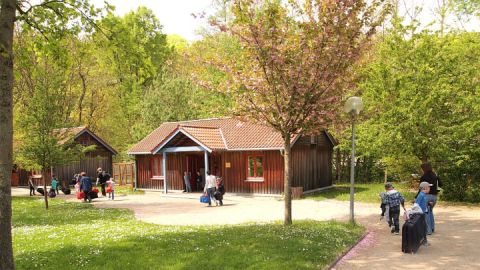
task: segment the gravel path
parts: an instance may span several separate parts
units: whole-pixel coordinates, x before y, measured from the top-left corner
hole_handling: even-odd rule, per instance
[[[422,246],[416,254],[402,254],[401,249],[401,235],[391,235],[385,221],[379,221],[380,210],[378,204],[355,203],[355,212],[357,221],[367,227],[369,234],[333,268],[339,270],[348,269],[420,269],[425,270],[450,269],[480,269],[480,207],[450,206],[437,205],[435,210],[436,222],[436,233],[428,238],[432,246],[426,247]],[[165,195],[159,192],[146,192],[146,195],[124,196],[117,196],[114,202],[103,198],[95,199],[93,205],[102,208],[127,208],[133,210],[137,219],[147,222],[166,225],[196,225],[235,224],[249,222],[270,222],[276,220],[283,220],[283,201],[274,197],[247,197],[226,195],[223,207],[208,207],[204,204],[199,203],[199,193],[188,194],[180,193],[172,193]],[[344,221],[348,219],[349,209],[349,203],[333,200],[318,201],[308,200],[293,200],[293,219],[302,219],[327,220],[334,219]],[[17,195],[28,194],[28,190],[22,189],[13,189],[12,194]],[[73,195],[67,196],[59,195],[68,199],[75,200]]]

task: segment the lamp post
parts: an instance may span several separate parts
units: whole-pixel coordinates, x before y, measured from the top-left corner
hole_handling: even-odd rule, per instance
[[[350,182],[350,222],[354,224],[354,187],[355,153],[355,118],[360,112],[363,108],[363,103],[360,97],[352,97],[348,98],[345,104],[344,108],[345,112],[351,115],[352,119],[352,146],[351,159]]]

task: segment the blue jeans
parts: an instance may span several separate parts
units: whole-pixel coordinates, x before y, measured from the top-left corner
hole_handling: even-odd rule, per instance
[[[214,197],[214,192],[215,188],[208,188],[207,191],[207,195],[209,199],[209,200],[208,204],[211,205],[212,198],[215,202],[217,200]]]
[[[437,200],[437,195],[427,194],[426,195],[427,202],[433,201],[433,205],[431,206],[429,205],[427,206],[429,211],[426,216],[427,228],[427,234],[430,234],[435,231],[435,221],[433,213],[433,209],[436,204]]]

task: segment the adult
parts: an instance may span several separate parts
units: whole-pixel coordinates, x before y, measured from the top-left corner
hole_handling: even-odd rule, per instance
[[[28,183],[30,191],[30,196],[36,195],[35,194],[35,186],[33,182],[32,176],[29,176]]]
[[[106,198],[106,187],[107,181],[109,181],[111,177],[111,175],[103,170],[100,166],[97,170],[97,179],[96,184],[97,186],[100,182],[101,190],[101,192],[104,198],[105,196]]]
[[[92,199],[91,198],[92,184],[90,178],[91,177],[86,176],[86,174],[85,172],[81,172],[80,177],[81,175],[80,184],[80,191],[84,193],[84,201],[86,202],[88,198],[88,202],[91,202]]]
[[[428,203],[428,217],[426,218],[427,222],[427,232],[430,236],[435,230],[435,222],[433,213],[433,209],[436,204],[439,190],[438,189],[441,185],[440,179],[438,177],[433,171],[430,163],[422,163],[421,167],[423,174],[420,179],[420,182],[426,182],[430,184],[430,191],[426,194],[426,198]]]
[[[184,183],[186,188],[186,192],[192,192],[190,181],[190,173],[186,171],[184,173],[183,180],[184,178]]]
[[[211,206],[212,199],[213,200],[217,203],[216,199],[214,197],[214,193],[216,185],[216,177],[213,175],[211,175],[209,170],[205,173],[207,174],[204,189],[204,193],[208,196],[209,200],[208,201],[208,205]]]
[[[197,170],[196,183],[196,190],[198,191],[203,189],[203,178],[199,170]]]

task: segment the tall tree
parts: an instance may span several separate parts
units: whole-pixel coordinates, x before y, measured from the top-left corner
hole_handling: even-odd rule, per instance
[[[12,98],[13,80],[13,37],[16,6],[18,1],[12,0],[2,0],[0,8],[0,150],[0,189],[0,269],[4,269],[9,270],[14,268],[11,227],[11,217],[12,213],[11,206],[11,174],[12,170],[13,118],[12,114],[13,102]]]
[[[49,31],[54,32],[58,32],[67,27],[77,26],[80,22],[91,21],[90,15],[94,15],[98,10],[92,7],[87,0],[43,1],[34,5],[28,1],[2,0],[0,7],[0,147],[2,150],[0,153],[0,248],[2,252],[0,254],[0,269],[14,269],[13,255],[11,241],[11,181],[12,159],[13,127],[12,105],[13,73],[14,62],[13,59],[13,41],[14,25],[16,21],[24,23],[33,27],[43,34]],[[18,17],[15,16],[18,11]]]
[[[172,54],[172,48],[167,43],[166,35],[162,33],[162,26],[152,11],[144,7],[139,7],[136,11],[132,11],[121,17],[110,14],[100,21],[100,25],[104,33],[98,32],[93,37],[98,47],[99,55],[99,60],[104,68],[110,71],[113,79],[113,83],[116,88],[117,97],[112,97],[107,102],[115,103],[117,108],[114,109],[117,114],[114,119],[110,119],[115,125],[116,139],[124,142],[124,146],[135,141],[139,137],[134,132],[140,128],[136,126],[141,118],[141,102],[145,93],[154,82],[158,74],[163,72]]]
[[[359,87],[366,104],[365,114],[368,118],[359,128],[359,137],[362,139],[358,150],[364,154],[382,158],[390,163],[392,167],[398,167],[399,163],[404,164],[404,171],[411,173],[420,162],[433,161],[444,165],[451,164],[461,165],[464,169],[478,163],[478,150],[473,145],[480,140],[479,134],[479,84],[478,80],[480,59],[479,49],[480,35],[476,33],[450,33],[443,35],[439,32],[425,30],[413,35],[410,28],[415,26],[403,26],[397,22],[389,32],[378,44],[375,49],[376,53],[363,69],[358,70],[362,77]]]
[[[233,13],[235,18],[231,24],[225,24],[214,22],[221,30],[226,31],[237,39],[241,47],[242,55],[234,59],[226,58],[215,65],[225,72],[238,103],[238,113],[270,126],[280,133],[284,141],[284,179],[285,209],[284,224],[292,224],[291,191],[291,141],[295,135],[317,133],[334,117],[336,106],[342,97],[342,90],[352,67],[378,26],[382,23],[389,7],[381,1],[333,1],[329,0],[305,1],[238,1],[233,2]]]

